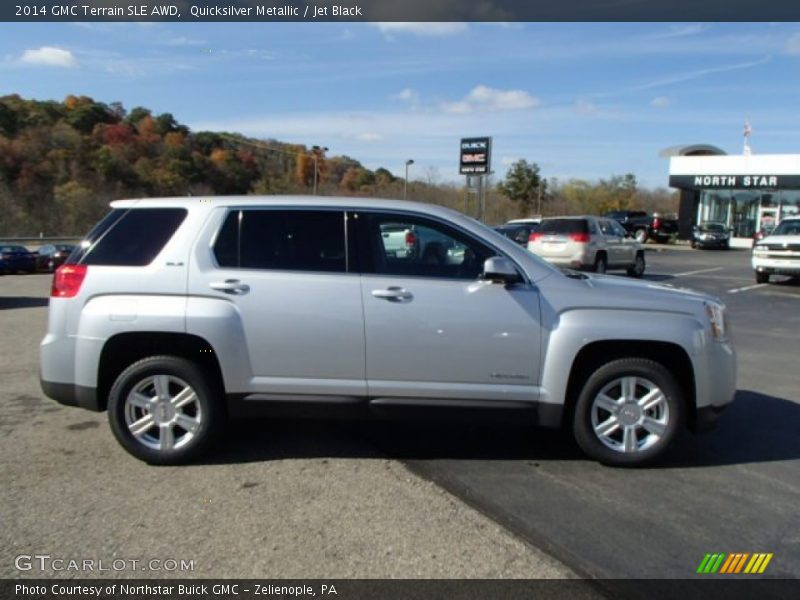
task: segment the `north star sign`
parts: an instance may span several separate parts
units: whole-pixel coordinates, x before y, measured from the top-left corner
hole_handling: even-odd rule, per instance
[[[753,175],[670,175],[669,182],[671,187],[687,189],[707,189],[712,188],[745,189],[749,188],[758,189],[800,189],[800,175]]]

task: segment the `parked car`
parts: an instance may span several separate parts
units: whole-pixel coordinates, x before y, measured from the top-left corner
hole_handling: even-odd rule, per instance
[[[530,236],[540,230],[540,219],[535,220],[513,221],[494,228],[495,230],[520,245],[527,247]]]
[[[735,388],[735,354],[727,332],[726,307],[712,296],[657,284],[560,271],[474,219],[442,207],[408,202],[359,198],[241,196],[224,198],[172,198],[118,201],[53,277],[47,332],[41,344],[40,377],[44,393],[62,403],[107,413],[114,436],[129,453],[150,463],[175,464],[189,461],[215,445],[226,417],[270,415],[384,417],[416,411],[513,411],[530,424],[568,428],[587,455],[610,465],[642,465],[663,455],[683,426],[704,430],[732,400]],[[389,250],[382,244],[385,224],[428,229],[451,242],[447,260],[435,264]]]
[[[693,228],[693,234],[690,244],[692,248],[713,248],[730,249],[730,229],[725,223],[719,222],[704,222]]]
[[[12,272],[11,271],[11,270],[9,262],[4,258],[0,254],[0,275],[4,275]]]
[[[652,216],[643,211],[621,210],[623,211],[613,211],[606,213],[605,217],[613,219],[622,225],[638,242],[644,244],[651,238],[660,243],[667,243],[678,234],[678,219],[671,216],[654,214]]]
[[[50,244],[40,247],[36,254],[37,269],[52,272],[59,266],[64,263],[69,255],[74,249],[74,245],[62,244]]]
[[[12,273],[21,272],[32,273],[36,273],[36,255],[23,246],[19,245],[2,245],[0,248],[0,256],[6,264],[7,272]]]
[[[539,232],[532,234],[527,249],[554,265],[575,269],[588,269],[600,274],[610,269],[625,269],[632,277],[641,277],[645,271],[645,256],[643,247],[635,240],[614,220],[591,216],[546,218],[542,220]]]
[[[780,274],[794,276],[800,276],[800,217],[789,217],[783,219],[771,234],[756,243],[753,249],[751,261],[757,283],[769,283],[771,274]]]

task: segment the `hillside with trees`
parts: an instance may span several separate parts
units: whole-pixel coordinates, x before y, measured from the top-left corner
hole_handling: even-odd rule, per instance
[[[107,209],[110,199],[171,195],[272,194],[305,194],[313,192],[316,164],[318,193],[325,195],[343,194],[402,198],[404,182],[385,168],[370,170],[349,156],[327,156],[325,149],[271,140],[255,140],[235,133],[193,132],[169,113],[155,114],[145,107],[126,108],[118,102],[106,104],[84,96],[68,96],[63,102],[27,100],[13,94],[0,99],[0,236],[53,236],[83,234]],[[487,201],[486,222],[497,223],[539,210],[545,214],[569,212],[594,212],[593,207],[626,207],[648,197],[663,210],[676,203],[667,190],[651,192],[637,188],[635,178],[616,178],[598,184],[576,181],[560,183],[543,179],[535,162],[510,169],[523,180],[490,186]],[[409,184],[409,198],[464,209],[465,192],[461,186],[441,182],[437,172],[431,169]],[[535,181],[525,181],[526,170],[535,169]]]

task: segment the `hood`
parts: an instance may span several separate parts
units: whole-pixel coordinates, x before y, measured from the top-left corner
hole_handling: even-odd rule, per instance
[[[796,235],[770,235],[758,241],[757,240],[756,245],[800,245],[800,236]]]
[[[671,312],[686,312],[695,313],[702,308],[703,302],[712,302],[721,303],[719,299],[707,294],[689,289],[651,281],[627,278],[610,275],[582,274],[581,279],[571,279],[571,281],[584,287],[586,293],[576,294],[574,298],[575,306],[582,305],[589,307],[626,308],[640,310],[659,310]]]

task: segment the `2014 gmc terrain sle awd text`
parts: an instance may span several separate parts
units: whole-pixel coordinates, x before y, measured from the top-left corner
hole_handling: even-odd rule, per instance
[[[172,464],[190,461],[213,445],[226,418],[259,414],[379,416],[446,408],[517,411],[532,424],[569,429],[588,456],[610,465],[642,465],[664,454],[681,427],[705,429],[732,399],[735,389],[736,357],[729,337],[725,306],[711,296],[646,282],[558,270],[483,224],[446,208],[407,202],[358,198],[252,197],[172,198],[118,201],[54,276],[47,333],[41,345],[41,381],[46,394],[62,403],[107,412],[113,432],[126,451],[149,463]],[[404,232],[402,245],[391,243],[397,231]],[[413,232],[413,252],[406,247],[407,232]]]

